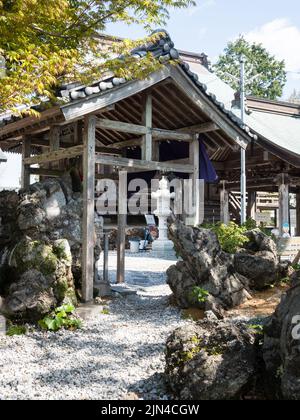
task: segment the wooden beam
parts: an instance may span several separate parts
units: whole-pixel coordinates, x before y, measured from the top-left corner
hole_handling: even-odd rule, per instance
[[[200,156],[198,134],[193,135],[194,138],[192,143],[190,143],[189,159],[191,164],[193,168],[193,172],[190,174],[190,178],[193,184],[193,205],[195,209],[194,220],[194,226],[198,226],[201,222],[200,217],[200,196],[199,183],[200,161]]]
[[[96,117],[92,116],[85,117],[84,128],[83,168],[83,213],[82,246],[82,297],[85,302],[90,302],[93,298],[94,272],[94,258],[95,236],[95,230],[94,226],[95,218],[95,160],[95,131]]]
[[[43,176],[58,177],[62,177],[65,172],[66,171],[52,169],[42,168],[30,168],[29,170],[30,174],[35,175]]]
[[[66,120],[76,119],[93,112],[100,111],[101,109],[111,105],[145,90],[154,85],[166,79],[170,76],[170,71],[169,67],[165,66],[162,69],[150,75],[145,80],[135,80],[128,82],[120,87],[96,94],[77,101],[72,102],[61,107],[63,113]]]
[[[188,141],[193,141],[193,135],[189,133],[180,132],[176,130],[168,130],[157,128],[145,127],[147,126],[123,122],[106,119],[102,119],[98,118],[96,125],[98,127],[106,130],[110,130],[144,136],[149,136],[152,134],[154,140],[161,141],[161,140]],[[147,123],[149,124],[150,118],[150,114],[149,114]],[[150,113],[149,109],[148,113]]]
[[[134,146],[141,146],[142,144],[142,138],[138,138],[131,140],[127,140],[116,143],[113,143],[113,147],[118,148],[124,148]]]
[[[188,131],[193,132],[199,134],[206,133],[219,130],[220,128],[218,125],[213,122],[205,122],[207,123],[203,123],[194,125],[177,130],[179,131],[183,131],[188,132]]]
[[[57,161],[62,159],[75,157],[83,154],[83,146],[81,145],[77,145],[79,146],[75,146],[65,149],[42,154],[31,157],[25,158],[24,160],[25,164],[30,165],[35,164],[39,164]]]
[[[31,152],[31,141],[29,137],[28,136],[24,136],[22,143],[22,166],[21,181],[21,185],[22,189],[27,189],[30,185],[30,173],[29,171],[30,165],[25,161],[30,158]]]
[[[119,174],[118,197],[118,226],[117,249],[117,283],[124,283],[125,279],[125,251],[127,216],[127,171],[120,171]]]
[[[152,146],[153,148],[152,141],[152,95],[150,94],[146,94],[146,95],[143,99],[143,106],[144,104],[142,119],[142,123],[146,128],[146,133],[142,138],[142,159],[148,161],[152,161]]]
[[[193,173],[194,169],[193,165],[189,164],[188,165],[171,163],[164,162],[148,161],[118,157],[106,156],[98,155],[97,153],[95,162],[105,165],[120,166],[118,167],[141,169],[139,170],[162,171],[172,172],[187,173]]]

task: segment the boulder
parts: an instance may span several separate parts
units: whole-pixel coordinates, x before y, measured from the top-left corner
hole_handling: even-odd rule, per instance
[[[273,240],[258,229],[255,229],[244,234],[250,239],[244,246],[244,248],[234,255],[234,266],[236,271],[250,280],[250,287],[257,290],[260,290],[277,282],[281,276],[282,272],[282,268],[280,265],[275,242]]]
[[[193,227],[188,227],[178,220],[171,224],[169,229],[170,237],[173,241],[176,252],[181,257],[183,261],[179,261],[175,266],[171,266],[167,272],[167,281],[174,295],[176,301],[179,306],[183,308],[195,306],[205,310],[212,310],[218,317],[222,317],[222,311],[231,308],[240,304],[251,297],[248,290],[248,280],[237,272],[234,267],[234,260],[233,256],[227,253],[223,252],[216,235],[211,230]],[[207,291],[209,295],[200,301],[195,298],[195,289]]]
[[[10,284],[4,300],[4,307],[3,312],[10,318],[35,321],[40,319],[53,308],[64,303],[69,303],[76,305],[77,301],[74,286],[73,277],[71,269],[72,265],[72,257],[70,247],[66,240],[58,240],[51,243],[46,243],[42,241],[32,241],[30,238],[26,237],[17,244],[10,253],[8,260],[8,266],[11,271]]]
[[[203,320],[197,323],[193,323],[175,330],[172,335],[168,338],[166,346],[166,376],[168,385],[177,397],[183,400],[231,400],[241,398],[253,387],[257,373],[257,337],[254,331],[244,324],[235,324],[231,322]]]
[[[292,282],[293,285],[283,297],[273,316],[268,321],[265,327],[265,331],[263,349],[263,356],[266,367],[267,377],[267,384],[270,395],[290,400],[300,400],[300,272],[298,271],[293,275]]]
[[[43,308],[60,304],[70,297],[73,303],[75,299],[75,286],[79,291],[81,287],[82,224],[83,200],[81,192],[73,192],[70,176],[66,174],[62,179],[50,179],[30,185],[27,191],[23,190],[18,194],[14,192],[0,192],[0,293],[5,299],[6,310],[13,317],[35,318],[39,314],[44,312]],[[95,230],[94,247],[96,262],[100,257],[103,225],[102,219],[95,214]],[[29,280],[27,289],[24,278]],[[33,300],[28,300],[30,295],[35,296]],[[44,288],[44,279],[48,285]],[[37,301],[37,308],[32,302]],[[37,287],[40,280],[41,286]]]

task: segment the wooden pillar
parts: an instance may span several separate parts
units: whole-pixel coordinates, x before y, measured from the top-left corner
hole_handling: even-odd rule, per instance
[[[226,189],[225,181],[221,181],[222,185],[223,184],[222,188],[220,192],[220,216],[221,222],[227,225],[228,225],[230,221],[229,204],[229,193]]]
[[[256,216],[256,192],[248,192],[248,197],[247,214],[247,218],[251,218],[251,219],[255,220]]]
[[[142,124],[148,128],[148,133],[143,136],[142,141],[142,160],[152,161],[153,146],[152,141],[152,131],[151,133],[152,125],[152,96],[151,94],[147,94],[144,99],[143,104],[144,108],[143,109]]]
[[[200,217],[201,213],[200,192],[199,188],[200,188],[199,178],[200,168],[200,156],[199,143],[198,134],[195,134],[193,140],[190,144],[189,158],[190,162],[193,166],[193,173],[189,176],[192,181],[193,189],[193,206],[195,207],[194,222],[194,226],[198,225],[202,222]]]
[[[118,199],[118,226],[117,249],[117,283],[121,283],[125,282],[125,247],[126,235],[127,213],[127,171],[120,171],[119,174]]]
[[[94,211],[95,207],[95,137],[96,116],[89,116],[85,118],[84,131],[83,171],[83,223],[82,254],[82,297],[84,302],[90,302],[93,298],[94,272],[94,257],[95,235],[94,219],[95,217]]]
[[[299,236],[300,236],[300,195],[299,191],[296,195],[296,235]]]
[[[60,127],[58,126],[52,126],[50,129],[50,137],[49,139],[50,151],[55,151],[59,150],[60,146]]]
[[[31,140],[28,136],[24,136],[23,138],[22,145],[22,165],[21,184],[21,188],[23,189],[27,189],[30,185],[30,165],[25,165],[24,163],[24,159],[31,156]]]
[[[279,186],[279,229],[281,237],[283,233],[283,226],[286,224],[290,225],[289,203],[289,185],[285,174],[281,174],[280,177],[281,180]]]

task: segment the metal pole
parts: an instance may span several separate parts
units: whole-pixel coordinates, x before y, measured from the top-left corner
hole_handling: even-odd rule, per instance
[[[241,148],[241,224],[246,223],[246,210],[247,212],[246,203],[246,150],[243,148]],[[241,56],[240,61],[240,97],[241,119],[244,124],[245,122],[245,60],[243,56]]]
[[[104,252],[103,259],[104,257],[103,264],[103,277],[104,283],[110,284],[109,283],[108,270],[108,263],[109,245],[109,232],[105,232],[104,235]]]

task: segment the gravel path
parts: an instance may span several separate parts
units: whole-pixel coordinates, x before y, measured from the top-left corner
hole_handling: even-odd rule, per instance
[[[127,258],[128,281],[138,292],[136,296],[117,297],[108,304],[109,314],[101,314],[101,306],[93,311],[93,317],[85,321],[83,329],[75,332],[62,331],[57,333],[44,333],[34,330],[25,336],[15,337],[0,336],[0,400],[7,399],[124,399],[128,398],[161,399],[171,399],[165,388],[163,377],[164,363],[164,345],[167,337],[175,328],[188,322],[181,319],[180,313],[176,308],[169,306],[169,298],[170,290],[165,283],[165,269],[175,261],[157,260],[142,256]],[[115,255],[111,254],[109,263],[111,268],[115,267]]]

